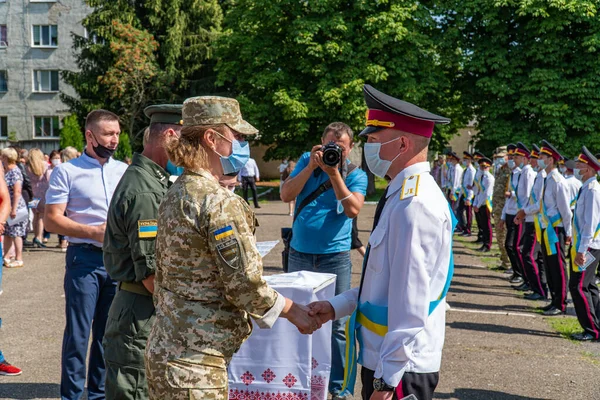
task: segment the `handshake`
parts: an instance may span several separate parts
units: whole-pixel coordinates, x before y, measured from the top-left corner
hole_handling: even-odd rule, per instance
[[[280,316],[287,319],[298,328],[299,332],[303,334],[311,334],[322,327],[322,325],[335,318],[335,312],[331,304],[327,301],[319,301],[311,303],[306,306],[295,303],[288,299],[286,299],[286,305]]]

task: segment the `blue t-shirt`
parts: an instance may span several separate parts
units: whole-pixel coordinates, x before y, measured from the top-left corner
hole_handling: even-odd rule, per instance
[[[352,219],[348,218],[343,211],[338,215],[338,204],[333,187],[307,205],[297,217],[293,227],[293,235],[290,247],[299,252],[313,254],[330,254],[351,250],[351,241]],[[322,184],[329,179],[328,174],[317,168],[317,176],[313,173],[296,199],[296,208],[300,205],[304,199],[313,192]],[[346,185],[351,192],[366,194],[368,179],[366,173],[362,170],[357,168],[346,177]],[[298,161],[296,167],[290,176],[295,178],[310,162],[310,153],[306,152]]]

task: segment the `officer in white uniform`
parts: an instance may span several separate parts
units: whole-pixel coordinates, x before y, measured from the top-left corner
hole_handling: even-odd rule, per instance
[[[562,156],[555,147],[543,139],[540,157],[537,164],[546,170],[547,175],[541,201],[542,245],[548,283],[552,301],[544,310],[544,315],[558,315],[566,312],[567,298],[567,270],[565,246],[570,245],[572,230],[571,224],[572,214],[570,207],[570,201],[564,177],[558,172],[557,165]]]
[[[565,179],[565,183],[567,187],[568,199],[570,199],[570,207],[572,211],[574,210],[577,194],[578,196],[579,191],[582,186],[582,182],[574,176],[574,170],[576,167],[576,160],[565,160],[564,166],[561,166],[560,169]]]
[[[493,191],[495,180],[494,176],[489,172],[492,162],[489,158],[485,157],[479,160],[479,165],[482,172],[481,179],[481,189],[475,199],[474,206],[475,213],[479,215],[479,219],[481,223],[480,229],[482,232],[483,245],[480,251],[489,252],[492,244],[493,235],[492,228],[491,219],[493,207]]]
[[[546,176],[546,171],[538,167],[538,161],[540,150],[538,146],[534,144],[530,153],[530,164],[535,175],[532,188],[528,199],[524,207],[519,210],[515,219],[515,223],[524,225],[524,229],[522,249],[522,254],[524,262],[524,271],[529,280],[530,288],[532,292],[524,297],[529,300],[543,300],[547,298],[548,290],[546,276],[541,249],[541,231],[540,202],[543,191],[544,183]]]
[[[476,198],[481,188],[481,182],[482,172],[479,163],[480,160],[485,157],[481,152],[477,151],[473,153],[474,161],[474,166],[476,170],[473,183],[474,187],[473,192],[474,199]],[[473,243],[483,243],[483,234],[481,226],[482,225],[479,219],[479,214],[474,211],[475,219],[478,227],[478,231],[477,240]]]
[[[507,145],[508,157],[508,165],[511,170],[511,174],[505,194],[506,201],[501,216],[501,223],[506,223],[506,239],[504,245],[512,266],[513,274],[510,279],[510,283],[521,284],[525,282],[524,278],[523,267],[520,261],[519,252],[519,244],[522,233],[519,226],[514,223],[514,220],[519,208],[517,198],[517,189],[521,170],[514,160],[514,153],[517,147],[514,143]]]
[[[573,242],[571,252],[571,272],[569,287],[578,320],[585,332],[572,334],[572,339],[586,341],[600,339],[600,298],[598,288],[595,283],[595,273],[600,260],[600,185],[597,180],[596,176],[600,170],[600,161],[584,146],[575,166],[574,173],[577,179],[583,182],[577,197],[573,225]]]
[[[459,228],[462,232],[461,236],[470,236],[472,227],[472,208],[474,197],[474,188],[475,190],[474,181],[476,170],[472,164],[474,160],[473,155],[465,151],[463,154],[463,165],[465,169],[462,177],[461,192],[457,214],[458,214]]]
[[[447,159],[451,162],[452,166],[452,174],[450,198],[450,202],[452,210],[456,213],[458,208],[461,189],[462,179],[463,174],[464,170],[460,164],[460,159],[456,153],[451,152],[447,154]]]
[[[401,398],[413,394],[420,400],[431,400],[438,381],[445,330],[445,295],[453,273],[452,252],[452,234],[456,223],[447,202],[432,176],[427,158],[428,145],[435,123],[447,124],[449,119],[430,113],[412,104],[393,98],[365,84],[364,93],[368,108],[367,127],[361,134],[369,137],[364,149],[366,162],[375,175],[392,179],[383,197],[379,202],[364,264],[361,285],[330,300],[311,304],[311,314],[321,316],[322,322],[351,315],[348,332],[345,389],[352,394],[357,370],[356,361],[362,365],[362,398],[367,400]],[[356,340],[361,352],[355,357]]]

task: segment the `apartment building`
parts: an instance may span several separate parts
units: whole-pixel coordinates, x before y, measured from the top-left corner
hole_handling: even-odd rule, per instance
[[[38,147],[47,152],[59,147],[59,132],[63,118],[69,114],[67,106],[60,101],[60,90],[72,96],[75,91],[61,80],[59,70],[76,70],[75,60],[72,48],[72,33],[86,35],[81,21],[92,10],[80,0],[0,0],[0,147],[6,147],[13,141],[18,141],[20,146],[25,148]]]

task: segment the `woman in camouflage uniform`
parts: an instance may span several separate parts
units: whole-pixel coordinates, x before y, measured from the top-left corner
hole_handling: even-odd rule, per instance
[[[288,319],[303,333],[312,333],[320,324],[308,316],[307,309],[285,298],[267,285],[262,276],[262,262],[253,237],[256,221],[254,214],[240,197],[218,184],[224,175],[237,174],[249,156],[248,145],[243,136],[257,133],[256,129],[242,119],[237,101],[233,99],[206,96],[187,99],[183,107],[183,127],[180,137],[168,144],[167,150],[172,163],[185,168],[185,172],[168,191],[159,208],[156,259],[155,291],[156,315],[146,350],[146,365],[150,399],[228,399],[227,366],[232,356],[252,332],[251,318],[262,328],[270,328],[280,316]]]

